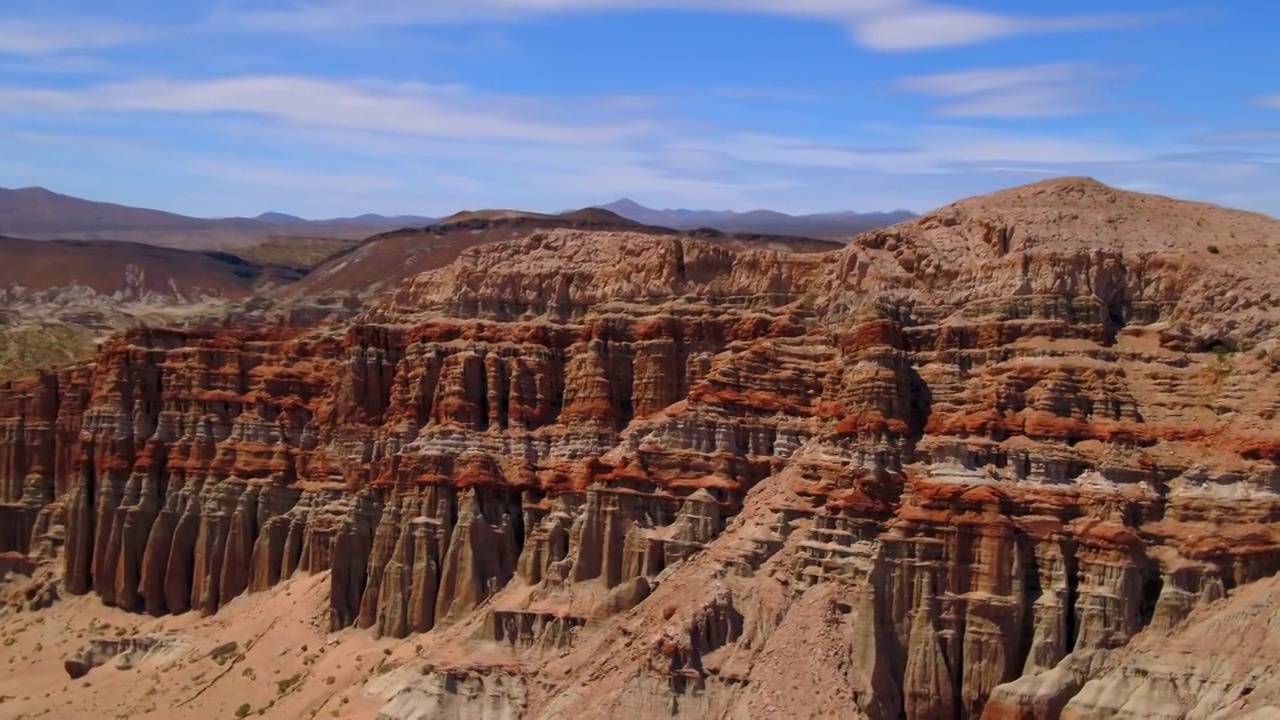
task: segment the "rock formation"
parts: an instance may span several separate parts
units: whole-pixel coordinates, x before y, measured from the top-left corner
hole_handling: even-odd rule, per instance
[[[116,669],[127,670],[148,661],[162,661],[181,655],[188,642],[181,636],[159,635],[114,639],[98,639],[90,641],[75,655],[64,662],[65,671],[72,680],[83,677],[95,668],[111,663]]]
[[[1126,712],[1154,692],[1167,716],[1232,714],[1280,693],[1271,677],[1224,676],[1215,665],[1184,663],[1166,679],[1121,659],[1170,637],[1197,637],[1188,625],[1280,571],[1280,286],[1267,268],[1280,261],[1280,224],[1258,216],[1115,191],[1088,180],[1067,178],[959,203],[904,225],[863,235],[841,251],[808,255],[732,249],[689,237],[564,227],[462,252],[450,266],[418,275],[349,324],[311,329],[133,330],[104,345],[95,361],[0,390],[0,550],[62,557],[68,590],[142,613],[208,612],[300,573],[330,573],[329,627],[426,638],[425,667],[385,690],[384,718],[465,717],[778,717],[795,711],[846,717],[1095,717]]]

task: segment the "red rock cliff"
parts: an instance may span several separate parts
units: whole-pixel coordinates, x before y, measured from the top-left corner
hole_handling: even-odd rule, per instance
[[[1107,708],[1092,687],[1112,655],[1142,634],[1175,630],[1191,613],[1280,570],[1277,289],[1262,269],[1230,259],[1251,241],[1228,217],[1221,256],[1161,245],[1163,235],[1082,238],[1070,215],[1137,201],[1079,181],[1016,197],[1017,214],[972,201],[860,239],[842,252],[807,256],[735,251],[685,238],[563,229],[465,252],[449,267],[419,276],[349,326],[316,330],[136,331],[105,344],[95,362],[0,391],[0,551],[63,553],[67,588],[137,612],[205,612],[298,573],[331,572],[331,623],[394,636],[430,632],[437,666],[480,642],[490,662],[480,671],[519,715],[770,717],[792,707],[875,717],[1048,717]],[[427,679],[401,686],[386,717],[449,693]]]

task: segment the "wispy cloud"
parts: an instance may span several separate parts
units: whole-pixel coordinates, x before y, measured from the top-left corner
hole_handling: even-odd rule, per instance
[[[817,168],[874,173],[884,176],[962,173],[1010,167],[1098,164],[1139,161],[1149,156],[1143,149],[1110,142],[1058,138],[1030,133],[1015,133],[943,126],[903,128],[896,136],[880,137],[885,144],[878,147],[862,147],[783,136],[740,133],[706,143],[702,149],[715,151],[744,162],[813,169]]]
[[[198,174],[234,183],[239,186],[281,188],[304,191],[364,195],[396,189],[402,181],[394,176],[370,173],[290,170],[253,163],[209,158],[194,158],[183,167]]]
[[[246,11],[222,17],[248,27],[278,31],[344,31],[356,27],[376,25],[418,25],[475,22],[511,22],[539,15],[578,12],[617,12],[647,10],[730,12],[782,16],[830,22],[848,28],[855,42],[867,48],[883,51],[904,51],[975,44],[1018,35],[1119,29],[1163,20],[1161,15],[1137,13],[1109,13],[1037,17],[987,12],[912,0],[430,0],[324,0],[292,3],[282,8]]]
[[[109,19],[62,19],[42,21],[0,18],[0,55],[39,56],[53,55],[66,52],[106,48],[139,40],[147,35],[146,30],[138,26]]]
[[[1160,154],[1153,159],[1159,162],[1167,162],[1224,165],[1263,164],[1280,164],[1280,153],[1262,152],[1231,149],[1184,151]]]
[[[1280,93],[1263,95],[1255,100],[1256,104],[1266,107],[1273,108],[1280,108]]]
[[[0,59],[0,72],[36,75],[59,75],[72,76],[107,75],[116,69],[116,63],[100,56],[76,54],[58,54],[56,55],[12,56],[8,59]]]
[[[1044,117],[1078,113],[1090,106],[1104,73],[1098,68],[1083,63],[1056,63],[1029,66],[948,72],[904,78],[895,83],[898,90],[944,100],[935,112],[946,117],[982,117],[1005,118]]]
[[[714,11],[778,14],[848,22],[870,14],[895,10],[914,4],[915,0],[433,0],[429,2],[417,0],[308,0],[301,2],[275,3],[284,7],[227,13],[222,18],[264,29],[318,31],[339,30],[372,25],[418,25],[516,21],[539,15],[579,12],[623,12],[641,10]]]
[[[193,149],[129,132],[117,142],[86,127],[82,136],[23,135],[22,143],[60,143],[80,157],[109,158],[127,155],[134,171],[165,178],[198,194],[216,186],[221,196],[198,201],[221,212],[253,214],[272,208],[314,217],[365,212],[443,214],[466,208],[502,206],[555,211],[631,196],[648,205],[747,209],[764,206],[795,212],[852,208],[865,210],[892,207],[926,210],[954,199],[1053,175],[1088,174],[1124,187],[1157,187],[1172,195],[1210,199],[1240,195],[1280,181],[1280,163],[1263,153],[1203,152],[1156,143],[1126,144],[1099,137],[1064,137],[1022,130],[914,124],[826,137],[751,132],[729,124],[711,132],[675,127],[648,137],[591,147],[544,143],[496,143],[480,139],[453,139],[324,126],[294,126],[239,117],[200,118],[201,136],[222,135],[227,142]],[[51,156],[52,150],[31,151],[34,158]],[[1254,198],[1249,204],[1266,208],[1268,200]]]
[[[430,212],[447,212],[461,207],[501,204],[547,210],[607,201],[625,195],[667,206],[755,207],[776,206],[797,211],[840,207],[837,189],[867,179],[857,198],[880,183],[899,189],[895,207],[915,196],[945,199],[944,190],[929,196],[916,189],[922,178],[973,177],[991,173],[1048,174],[1086,166],[1144,162],[1155,153],[1099,140],[1061,138],[1035,133],[942,126],[913,126],[853,131],[847,136],[811,137],[753,132],[732,124],[708,128],[676,122],[664,125],[642,118],[638,122],[656,127],[654,133],[602,136],[597,144],[583,144],[573,133],[555,133],[537,142],[497,142],[477,133],[408,133],[376,123],[319,123],[265,122],[259,116],[221,112],[227,103],[200,105],[199,122],[183,122],[187,132],[201,135],[205,149],[198,151],[157,145],[148,151],[133,132],[117,140],[94,133],[95,121],[82,110],[71,114],[86,129],[69,137],[31,132],[20,135],[23,142],[61,143],[164,166],[181,166],[183,173],[227,180],[227,187],[261,187],[266,198],[274,188],[298,192],[290,203],[335,204],[356,212],[361,204],[389,211],[409,196],[431,203]],[[0,89],[0,106],[11,107],[6,91]],[[195,112],[187,103],[179,103],[184,115]],[[468,97],[463,89],[443,91]],[[421,204],[401,209],[424,211]],[[371,115],[395,114],[369,109]],[[859,207],[873,207],[864,198]]]
[[[606,58],[578,85],[558,54],[547,64],[520,21],[611,13],[613,23],[590,21],[610,33],[634,11],[741,14],[809,20],[786,28],[785,38],[832,37],[831,27],[845,31],[852,44],[883,53],[972,45],[1020,36],[1119,29],[1163,21],[1169,16],[1127,13],[1073,14],[1069,3],[995,12],[963,0],[202,0],[152,27],[81,21],[40,26],[0,20],[0,71],[18,67],[0,82],[0,181],[64,185],[76,163],[111,168],[97,187],[132,186],[156,204],[213,195],[187,208],[242,212],[278,209],[305,215],[411,212],[440,214],[466,207],[502,205],[555,211],[630,196],[653,206],[769,207],[797,211],[908,206],[919,211],[965,195],[1056,174],[1089,174],[1120,185],[1164,188],[1170,193],[1235,196],[1280,183],[1280,164],[1265,154],[1192,152],[1197,149],[1267,150],[1232,144],[1280,140],[1280,131],[1260,125],[1209,134],[1211,121],[1180,121],[1195,131],[1141,134],[1125,117],[1101,126],[1089,114],[1044,124],[1037,120],[1106,108],[1104,93],[1128,57],[1098,53],[1094,63],[1070,62],[1072,47],[1010,46],[1008,66],[956,67],[951,53],[915,59],[911,78],[875,77],[898,62],[849,73],[858,51],[828,47],[824,73],[793,66],[759,76],[691,72],[683,86],[665,64],[646,74],[647,58]],[[596,75],[619,79],[611,94],[581,97]],[[345,39],[367,52],[349,62],[333,43]],[[459,80],[462,84],[404,82],[413,77]],[[1258,105],[1280,106],[1279,94],[1256,99]],[[898,92],[886,104],[875,88]],[[38,65],[63,76],[35,76]],[[429,48],[428,35],[451,45]]]
[[[1201,135],[1193,138],[1193,142],[1211,144],[1246,144],[1276,142],[1280,142],[1280,126],[1270,128],[1248,128],[1227,130]]]
[[[1020,35],[1109,30],[1149,24],[1164,19],[1162,15],[1135,13],[1116,13],[1038,17],[1000,14],[954,7],[914,3],[899,10],[869,16],[853,24],[854,38],[862,45],[873,49],[889,51],[921,50],[930,48],[969,45]]]
[[[432,137],[525,142],[541,142],[589,145],[612,142],[647,130],[645,123],[625,120],[604,123],[551,118],[552,109],[519,97],[480,95],[458,86],[434,86],[417,83],[359,83],[290,76],[252,76],[199,81],[143,80],[104,84],[69,90],[0,86],[0,112],[146,112],[205,115],[236,114],[255,116],[297,125],[339,128]]]

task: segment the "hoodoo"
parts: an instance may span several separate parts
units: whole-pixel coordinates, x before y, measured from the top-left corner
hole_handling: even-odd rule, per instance
[[[374,680],[386,720],[426,717],[940,718],[1233,717],[1280,710],[1280,680],[1256,670],[1280,664],[1276,579],[1280,555],[1280,223],[1258,215],[1114,190],[1088,179],[1059,179],[959,202],[907,223],[861,235],[841,250],[807,255],[736,249],[685,236],[620,228],[556,227],[461,251],[450,265],[415,276],[349,323],[311,328],[133,330],[105,343],[94,361],[0,389],[0,549],[61,563],[66,589],[136,613],[214,615],[304,577],[323,578],[327,629],[409,639],[421,647],[412,664]]]

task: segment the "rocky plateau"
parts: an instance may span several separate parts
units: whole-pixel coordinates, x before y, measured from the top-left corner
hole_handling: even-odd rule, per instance
[[[14,592],[5,623],[72,616],[92,604],[149,630],[126,642],[75,644],[69,694],[120,664],[209,655],[208,643],[163,633],[179,623],[216,623],[223,641],[241,618],[292,598],[283,624],[313,618],[316,642],[378,644],[395,663],[347,676],[309,705],[262,705],[282,717],[473,718],[1263,718],[1280,716],[1280,281],[1280,222],[1254,214],[1116,190],[1086,178],[1062,178],[963,201],[825,252],[784,252],[654,229],[568,222],[457,250],[340,320],[131,329],[104,342],[93,360],[0,386],[0,548]],[[208,659],[218,713],[182,697],[130,717],[227,716],[256,681]],[[336,691],[348,687],[372,704],[340,705]],[[0,694],[13,696],[18,674],[0,675]]]

